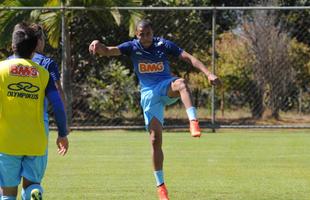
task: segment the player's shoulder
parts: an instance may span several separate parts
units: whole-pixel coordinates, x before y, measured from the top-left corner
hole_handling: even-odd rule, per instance
[[[127,49],[125,50],[133,49],[136,45],[137,47],[137,44],[135,40],[135,39],[127,41],[126,41],[122,43],[117,46],[119,49],[123,50]]]
[[[1,66],[5,66],[12,67],[12,66],[19,67],[25,70],[27,70],[23,68],[36,68],[38,70],[43,72],[44,73],[48,73],[47,69],[46,69],[42,66],[38,64],[32,60],[31,59],[17,58],[11,58],[13,59],[9,59],[2,61],[1,62]]]
[[[44,66],[45,67],[46,67],[52,64],[56,64],[56,62],[51,58],[39,53],[35,53],[32,59],[32,60],[40,65]]]
[[[0,63],[0,72],[2,68],[4,70],[5,67],[8,66],[9,66],[9,60],[1,60]]]
[[[8,65],[14,65],[29,66],[37,66],[37,64],[32,61],[33,60],[22,58],[12,58],[4,60],[0,63]]]
[[[42,60],[48,63],[54,62],[55,61],[51,58],[43,54],[39,53],[35,53],[32,59],[33,60]]]
[[[34,67],[38,70],[44,73],[48,73],[48,70],[39,64],[35,62],[32,60],[28,59],[24,59],[23,63],[28,66]]]
[[[167,47],[168,44],[169,46],[172,42],[169,40],[162,37],[155,37],[153,38],[154,44],[156,47],[162,47],[160,46],[164,47]]]
[[[137,39],[133,39],[126,42],[126,43],[131,46],[134,47],[134,46],[138,46],[139,42],[139,40]]]

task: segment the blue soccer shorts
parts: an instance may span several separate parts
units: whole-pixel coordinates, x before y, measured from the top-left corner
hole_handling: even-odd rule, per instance
[[[166,105],[170,105],[176,102],[179,98],[179,97],[175,98],[171,98],[167,96],[167,93],[169,88],[171,84],[174,80],[179,79],[176,77],[172,77],[172,78],[159,82],[154,88],[146,90],[141,91],[141,102],[140,102],[143,109],[145,124],[147,131],[150,122],[152,119],[154,117],[159,120],[162,125],[164,124],[164,109]]]
[[[48,150],[46,150],[46,154],[42,156],[17,156],[0,153],[0,187],[14,187],[19,185],[21,181],[21,177],[24,177],[30,181],[36,183],[41,183],[43,177],[46,170],[48,155]],[[48,121],[45,121],[45,127],[46,133],[48,136]]]
[[[47,153],[43,156],[16,156],[0,153],[0,186],[3,187],[13,187],[19,185],[21,180],[21,177],[24,177],[30,181],[36,183],[40,183],[44,175],[47,163]]]

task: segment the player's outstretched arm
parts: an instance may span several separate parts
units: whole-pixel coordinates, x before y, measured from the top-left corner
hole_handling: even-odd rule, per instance
[[[93,40],[89,46],[89,50],[90,54],[96,55],[97,54],[103,56],[117,56],[121,55],[121,52],[118,47],[112,46],[106,46],[103,44],[98,40]]]
[[[205,65],[199,60],[190,54],[185,51],[184,51],[180,54],[179,58],[184,61],[190,63],[190,64],[198,69],[204,73],[207,77],[210,83],[210,84],[215,85],[220,85],[221,83],[221,82],[217,76],[211,73]]]

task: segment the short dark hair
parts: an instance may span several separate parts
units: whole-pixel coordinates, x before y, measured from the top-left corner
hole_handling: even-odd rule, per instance
[[[37,44],[37,38],[33,29],[30,28],[27,23],[23,22],[16,25],[15,25],[12,37],[12,47],[14,54],[21,57],[22,58],[31,58],[31,56],[35,49]]]
[[[152,28],[152,22],[148,19],[143,19],[139,21],[138,21],[135,28],[136,28],[136,30],[141,26],[143,28],[147,28],[148,27]]]

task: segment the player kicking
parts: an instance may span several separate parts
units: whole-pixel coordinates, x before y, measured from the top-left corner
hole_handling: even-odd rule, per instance
[[[204,64],[169,40],[153,36],[152,26],[150,20],[140,20],[136,26],[136,39],[121,44],[117,46],[106,46],[95,39],[90,45],[89,50],[91,54],[98,54],[104,56],[114,56],[125,55],[130,56],[134,66],[134,70],[139,80],[141,88],[141,105],[143,110],[146,127],[150,134],[150,139],[152,147],[152,154],[154,173],[157,185],[159,200],[168,200],[168,193],[164,183],[163,172],[163,163],[164,157],[162,149],[162,131],[164,120],[164,106],[175,103],[180,97],[185,107],[190,125],[190,132],[193,137],[201,137],[201,132],[196,113],[196,109],[193,105],[189,88],[186,82],[183,78],[176,77],[171,75],[168,59],[166,55],[172,55],[191,64],[203,72],[208,78],[211,84],[215,85],[220,84],[219,78],[210,72]]]

